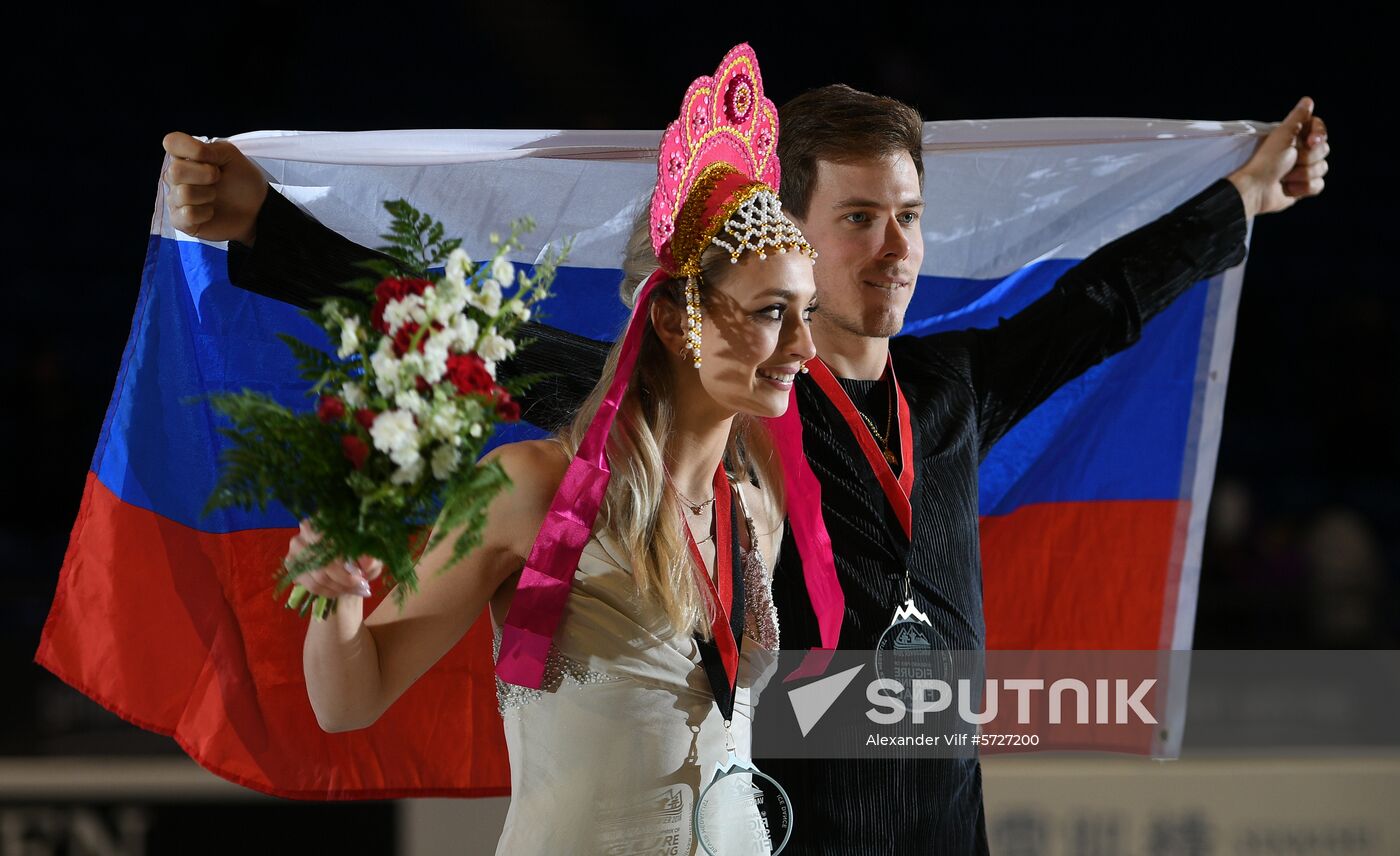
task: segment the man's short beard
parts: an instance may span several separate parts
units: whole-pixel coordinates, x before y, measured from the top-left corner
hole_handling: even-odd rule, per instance
[[[902,317],[894,317],[892,313],[882,313],[877,317],[868,319],[858,316],[854,317],[835,313],[823,307],[814,317],[821,319],[817,323],[825,323],[847,334],[865,338],[890,338],[899,333],[902,326]]]
[[[867,329],[865,335],[874,338],[890,338],[898,334],[902,328],[903,324],[902,316],[896,318],[890,315],[882,315],[875,323],[873,328]]]

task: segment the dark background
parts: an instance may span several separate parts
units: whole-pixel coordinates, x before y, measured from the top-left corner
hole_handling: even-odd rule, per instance
[[[0,491],[0,675],[8,699],[0,708],[0,755],[175,750],[172,742],[121,727],[31,663],[129,327],[161,161],[160,139],[168,130],[223,136],[258,129],[349,130],[392,128],[662,128],[691,77],[710,72],[731,44],[748,39],[762,60],[768,94],[779,104],[808,87],[839,81],[910,102],[929,120],[1042,116],[1104,116],[1278,120],[1306,93],[1327,120],[1333,152],[1325,195],[1256,222],[1231,374],[1196,636],[1198,647],[1395,647],[1400,635],[1400,432],[1396,432],[1397,298],[1388,263],[1396,164],[1390,121],[1395,86],[1389,23],[1368,10],[1327,3],[1286,18],[1279,3],[1234,11],[1227,4],[1061,9],[845,2],[820,11],[797,4],[676,6],[529,2],[490,6],[295,4],[264,2],[86,13],[59,4],[9,28],[6,154],[10,203],[4,209],[4,234],[18,240],[6,258],[8,326],[0,341],[4,491]]]

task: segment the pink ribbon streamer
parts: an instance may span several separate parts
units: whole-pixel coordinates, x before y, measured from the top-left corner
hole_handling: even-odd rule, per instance
[[[816,650],[834,651],[838,646],[844,613],[844,597],[834,564],[832,544],[821,513],[821,486],[805,456],[796,387],[794,385],[786,411],[781,416],[765,419],[783,467],[787,504],[787,516],[802,562],[805,585],[817,619],[822,647]],[[814,658],[809,655],[798,670],[806,674],[821,674],[830,658]]]
[[[524,567],[504,625],[495,673],[504,681],[529,688],[541,689],[546,660],[569,593],[580,556],[596,522],[611,475],[606,455],[606,441],[630,382],[646,326],[649,302],[656,285],[667,278],[660,268],[647,279],[636,298],[614,378],[555,495]]]

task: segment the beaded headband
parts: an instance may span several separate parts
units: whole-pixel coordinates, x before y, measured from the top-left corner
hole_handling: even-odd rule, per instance
[[[776,107],[763,94],[762,79],[755,54],[748,44],[739,44],[724,57],[714,76],[697,78],[686,91],[680,114],[663,133],[658,162],[658,181],[651,200],[651,240],[660,265],[671,277],[698,277],[702,252],[712,243],[730,251],[731,262],[737,262],[744,250],[756,251],[763,259],[770,248],[784,253],[793,248],[815,259],[816,254],[797,228],[783,213],[775,188],[780,185],[780,165],[776,154],[778,119]]]

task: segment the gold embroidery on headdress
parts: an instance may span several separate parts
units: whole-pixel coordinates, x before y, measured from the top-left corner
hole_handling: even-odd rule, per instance
[[[746,248],[762,255],[765,248],[773,248],[782,253],[792,249],[816,259],[816,253],[797,228],[781,211],[781,205],[773,189],[761,181],[748,181],[728,190],[728,196],[707,219],[705,211],[719,184],[725,179],[740,172],[726,162],[714,162],[705,167],[693,183],[676,219],[671,249],[677,277],[695,277],[701,273],[700,260],[706,247],[713,243],[729,251],[732,262],[736,263]],[[731,240],[727,241],[719,236],[723,231]]]

